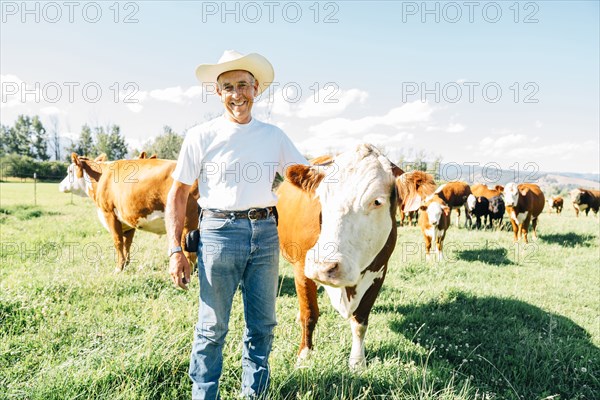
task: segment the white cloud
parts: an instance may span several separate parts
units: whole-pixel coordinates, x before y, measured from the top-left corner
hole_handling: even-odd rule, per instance
[[[8,74],[5,75],[0,75],[0,97],[1,99],[0,108],[7,108],[16,106],[24,104],[19,96],[23,88],[27,88],[29,94],[30,88],[26,86],[24,82],[19,78],[16,75]],[[34,96],[30,95],[25,98],[38,97],[39,93]]]
[[[50,107],[44,107],[40,109],[40,112],[45,115],[64,115],[67,113],[57,107],[53,106],[48,106]]]
[[[374,116],[369,116],[353,120],[346,118],[336,118],[327,120],[310,127],[309,131],[319,136],[327,136],[339,134],[344,134],[348,135],[366,133],[377,127],[404,128],[408,125],[426,122],[430,119],[433,109],[427,102],[415,101],[392,109],[384,115]]]
[[[297,116],[301,118],[318,117],[329,117],[339,115],[345,111],[348,107],[354,103],[364,104],[368,97],[368,93],[359,89],[341,90],[338,92],[331,92],[331,90],[322,89],[313,96],[310,96],[298,107]]]
[[[155,100],[171,102],[171,103],[182,104],[188,100],[198,97],[202,96],[202,88],[199,86],[193,86],[184,91],[181,86],[172,87],[163,89],[156,89],[149,92],[149,96]]]
[[[540,145],[540,137],[536,136],[528,136],[521,134],[511,133],[497,137],[485,137],[479,142],[478,149],[478,153],[484,156],[500,159],[504,158],[512,162],[517,161],[536,160],[550,157],[554,159],[563,161],[573,159],[598,147],[598,142],[590,141],[577,143],[567,142]]]
[[[450,123],[448,127],[446,128],[446,132],[451,133],[457,133],[461,132],[465,130],[465,126],[459,123]]]
[[[328,117],[334,117],[340,115],[353,104],[364,104],[368,96],[367,92],[357,89],[342,90],[322,89],[317,92],[313,92],[303,100],[298,100],[298,93],[295,87],[291,86],[284,91],[281,88],[276,91],[267,99],[256,104],[256,108],[276,116],[305,118]]]
[[[139,103],[127,103],[127,108],[131,111],[135,113],[138,113],[142,111],[144,107]]]
[[[536,120],[534,124],[535,127],[539,129],[540,128],[543,126],[542,122],[538,120]]]
[[[162,89],[156,89],[148,91],[143,90],[134,92],[121,91],[120,95],[123,100],[123,102],[131,112],[138,113],[144,109],[144,103],[150,100],[161,101],[177,104],[187,104],[191,100],[202,96],[202,86],[191,86],[185,90],[180,86],[173,87]]]
[[[61,132],[59,136],[61,137],[69,140],[74,141],[78,140],[80,136],[80,134],[76,132]]]

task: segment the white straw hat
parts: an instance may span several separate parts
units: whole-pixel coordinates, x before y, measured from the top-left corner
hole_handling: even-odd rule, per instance
[[[268,60],[260,54],[252,53],[245,56],[234,50],[226,50],[216,64],[201,64],[196,69],[196,76],[199,81],[203,83],[216,83],[219,75],[225,72],[235,70],[244,70],[250,72],[259,83],[258,91],[257,95],[261,94],[265,90],[266,90],[273,81],[274,77],[274,71],[272,66]]]

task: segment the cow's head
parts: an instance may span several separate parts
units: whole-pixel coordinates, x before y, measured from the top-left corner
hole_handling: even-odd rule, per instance
[[[402,210],[406,213],[418,210],[423,199],[434,192],[436,189],[436,185],[432,175],[429,174],[422,171],[411,171],[396,177],[396,186],[398,194],[398,201],[402,206]]]
[[[337,155],[329,164],[308,166],[296,165],[288,168],[286,176],[289,181],[299,188],[314,195],[321,204],[321,232],[315,245],[308,250],[305,262],[305,275],[309,278],[326,285],[337,287],[356,285],[363,271],[367,268],[385,245],[395,225],[395,216],[396,198],[394,175],[402,172],[372,145],[359,145],[356,150]]]
[[[439,226],[443,215],[449,216],[450,211],[449,207],[436,195],[434,194],[427,197],[422,203],[420,207],[421,211],[426,213],[428,223],[433,226]]]
[[[590,196],[588,192],[586,190],[582,189],[576,189],[576,191],[574,190],[571,196],[572,200],[572,203],[579,205],[584,204],[589,202],[589,198]]]
[[[475,208],[477,203],[477,198],[472,194],[470,194],[467,199],[467,206],[468,210],[472,212]]]
[[[505,205],[513,207],[517,205],[519,197],[518,195],[525,196],[529,189],[525,187],[526,188],[520,189],[518,187],[518,183],[511,182],[506,185],[503,192],[505,201]]]
[[[495,214],[503,214],[505,211],[505,204],[503,199],[501,195],[500,195],[490,198],[489,203],[489,210]]]
[[[72,193],[86,198],[89,194],[90,184],[90,176],[86,173],[84,163],[92,161],[84,157],[80,157],[73,152],[71,156],[72,162],[67,169],[67,176],[63,179],[59,185],[59,191],[63,193]],[[102,162],[106,160],[106,154],[103,153],[92,162],[97,163]]]

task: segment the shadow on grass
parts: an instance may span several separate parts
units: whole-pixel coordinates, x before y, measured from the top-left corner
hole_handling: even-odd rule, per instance
[[[443,370],[449,366],[461,376],[472,377],[471,384],[480,392],[491,392],[503,399],[538,399],[559,394],[561,399],[594,399],[600,391],[600,383],[597,378],[600,371],[600,350],[591,342],[589,333],[566,317],[546,312],[525,302],[490,297],[480,298],[463,293],[452,291],[442,299],[418,306],[396,307],[397,312],[404,314],[403,318],[390,321],[390,328],[430,352],[429,367],[432,371]],[[377,356],[384,356],[389,349],[382,349],[383,353]]]
[[[456,257],[462,260],[471,262],[472,261],[479,261],[486,264],[495,265],[497,266],[510,265],[514,264],[507,258],[508,251],[504,248],[484,248],[482,249],[467,250],[457,251]]]
[[[279,281],[278,292],[278,296],[285,296],[287,297],[292,296],[296,296],[295,282],[293,277],[285,275],[280,275]]]
[[[560,245],[564,247],[574,247],[579,246],[586,247],[590,247],[594,245],[597,239],[596,235],[586,234],[581,234],[573,232],[562,233],[548,234],[540,235],[539,239],[544,242],[552,244],[556,244]]]
[[[14,205],[16,206],[0,207],[0,224],[6,221],[10,218],[15,218],[19,220],[24,221],[29,220],[47,215],[52,216],[58,215],[62,215],[62,213],[55,211],[43,211],[40,207],[31,205]]]

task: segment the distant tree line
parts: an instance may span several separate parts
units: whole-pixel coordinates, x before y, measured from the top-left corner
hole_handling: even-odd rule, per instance
[[[150,155],[156,154],[158,158],[165,159],[171,159],[176,160],[177,158],[183,142],[183,136],[178,134],[169,126],[165,125],[163,128],[163,133],[152,140],[145,143],[142,150],[146,151]]]
[[[137,156],[143,149],[149,155],[156,154],[158,158],[169,159],[177,159],[183,140],[183,136],[177,133],[169,126],[164,126],[162,134],[144,144],[142,149],[129,151],[119,125],[113,124],[92,127],[87,124],[83,125],[77,139],[71,141],[70,145],[61,147],[61,139],[59,135],[58,122],[57,117],[50,117],[49,129],[46,129],[38,116],[19,115],[13,125],[0,125],[0,179],[8,177],[31,178],[36,172],[38,179],[53,180],[59,180],[64,177],[73,152],[79,155],[93,158],[100,154],[105,153],[108,160],[117,160]]]
[[[19,115],[12,126],[0,125],[0,178],[8,177],[31,178],[35,172],[39,179],[48,180],[60,180],[65,176],[72,152],[91,157],[105,152],[110,159],[119,159],[127,157],[128,149],[123,136],[118,125],[112,125],[90,128],[87,124],[82,127],[79,139],[73,142],[66,148],[66,152],[61,151],[61,145],[58,133],[58,122],[56,118],[50,118],[50,135],[38,116]],[[54,160],[50,161],[49,149],[52,153]]]
[[[78,140],[72,143],[67,149],[67,153],[65,159],[69,162],[72,152],[79,154],[78,155],[92,158],[104,152],[109,160],[116,160],[126,158],[128,150],[125,139],[121,134],[119,125],[109,125],[105,127],[97,126],[92,129],[88,124],[82,126]]]

